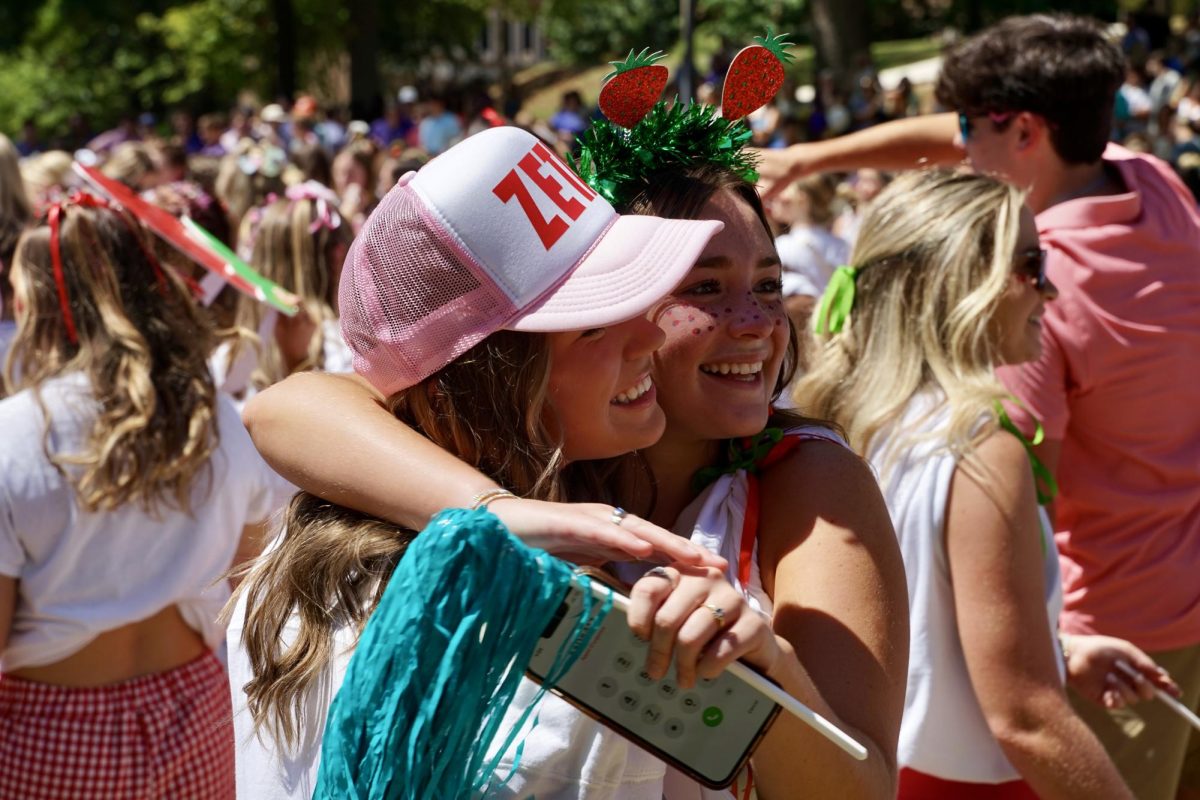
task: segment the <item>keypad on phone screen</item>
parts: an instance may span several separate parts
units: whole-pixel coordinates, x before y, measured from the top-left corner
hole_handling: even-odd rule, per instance
[[[694,686],[684,689],[676,683],[673,668],[662,680],[655,680],[645,669],[648,646],[634,636],[622,619],[613,618],[584,650],[569,672],[560,679],[557,689],[601,718],[639,738],[688,767],[715,780],[731,776],[753,738],[775,706],[728,672],[712,679],[698,679]],[[580,612],[578,596],[570,598],[570,611],[565,615],[557,635],[546,634],[536,651],[530,667],[537,674],[544,674],[565,640],[562,634]]]
[[[661,728],[662,734],[671,739],[681,738],[692,725],[712,729],[720,726],[724,719],[724,710],[710,698],[706,705],[698,691],[682,691],[669,675],[658,682],[642,668],[634,669],[639,660],[644,660],[644,654],[621,650],[612,657],[610,666],[596,682],[596,693],[600,698],[614,699],[618,710],[628,717],[625,722],[636,729]],[[733,696],[734,689],[730,686],[718,691],[718,695]],[[701,679],[701,684],[712,686],[714,679]]]

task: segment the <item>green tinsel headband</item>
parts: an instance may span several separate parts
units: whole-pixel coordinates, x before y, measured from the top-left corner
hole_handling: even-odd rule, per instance
[[[726,167],[752,184],[757,181],[756,158],[744,149],[750,141],[752,132],[744,120],[727,120],[719,116],[715,107],[699,104],[684,105],[678,102],[671,105],[659,101],[647,115],[630,130],[607,120],[597,121],[579,137],[579,158],[571,158],[571,166],[594,189],[618,209],[623,208],[654,181],[656,176],[683,166],[705,163]]]

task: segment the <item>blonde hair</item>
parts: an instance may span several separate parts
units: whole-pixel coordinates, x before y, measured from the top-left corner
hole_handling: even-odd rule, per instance
[[[864,217],[851,260],[857,271],[854,306],[843,331],[810,341],[810,370],[794,387],[794,401],[808,413],[831,419],[843,428],[854,450],[866,456],[878,436],[897,422],[916,393],[932,388],[942,391],[950,411],[949,422],[934,435],[963,459],[995,428],[994,403],[1007,395],[993,372],[999,358],[992,320],[1009,283],[1023,204],[1023,193],[1009,185],[984,176],[933,170],[909,173],[896,179],[872,202]],[[884,471],[914,438],[891,435],[883,457]],[[991,424],[979,425],[982,416]]]
[[[246,592],[246,614],[243,641],[255,677],[243,687],[257,728],[264,728],[281,746],[294,747],[301,738],[306,705],[314,700],[312,690],[333,655],[335,630],[345,626],[361,632],[414,532],[306,494],[299,493],[288,508],[281,544],[259,559],[238,591]],[[601,499],[610,493],[611,477],[623,459],[566,467],[548,403],[549,349],[544,335],[502,331],[491,336],[427,380],[388,398],[388,408],[396,417],[444,449],[520,495],[544,500]],[[293,614],[299,617],[299,631],[289,644],[283,644],[283,633]]]
[[[303,306],[300,313],[308,315],[315,325],[305,358],[292,368],[288,366],[274,338],[258,342],[258,364],[250,379],[257,388],[264,388],[282,379],[292,372],[323,368],[324,322],[336,319],[337,278],[342,264],[334,259],[343,257],[353,235],[345,221],[332,228],[319,222],[318,203],[313,199],[274,200],[263,208],[253,210],[243,221],[239,237],[243,251],[249,250],[249,262],[260,273],[299,297]],[[234,326],[246,333],[257,331],[267,308],[253,298],[243,295],[238,300]],[[232,364],[247,341],[243,339],[234,346],[229,359]]]
[[[220,160],[214,185],[215,194],[226,207],[235,226],[240,224],[245,214],[252,208],[262,204],[271,193],[282,194],[286,188],[283,179],[279,174],[269,175],[264,172],[268,158],[267,148],[256,145],[252,140],[243,139],[238,145],[236,152],[223,156]],[[254,169],[250,173],[243,168],[242,158],[248,159],[248,168]]]
[[[36,210],[56,200],[71,185],[73,157],[68,153],[60,150],[51,150],[24,159],[21,163],[20,169],[27,193]]]
[[[103,174],[120,182],[137,192],[147,188],[144,184],[147,178],[157,172],[158,167],[149,147],[139,142],[126,142],[117,146],[108,160],[101,169]]]
[[[835,217],[834,204],[837,199],[837,186],[832,176],[821,173],[804,177],[791,184],[788,191],[804,194],[808,201],[808,221],[811,225],[827,228],[831,225]]]
[[[5,318],[11,315],[11,292],[8,273],[18,239],[33,217],[32,207],[25,190],[19,167],[19,154],[8,137],[0,132],[0,300]]]
[[[51,454],[47,424],[46,454],[74,486],[79,504],[88,511],[110,511],[133,501],[154,512],[162,502],[190,513],[193,481],[207,466],[217,444],[216,393],[206,363],[210,334],[205,320],[182,282],[170,270],[158,269],[149,256],[151,245],[138,223],[123,210],[64,205],[59,239],[63,279],[77,341],[69,339],[50,256],[50,230],[45,222],[23,234],[14,261],[19,272],[18,291],[24,307],[6,364],[6,383],[11,392],[32,388],[40,404],[40,386],[56,376],[77,372],[86,376],[93,395],[101,402],[81,453]]]

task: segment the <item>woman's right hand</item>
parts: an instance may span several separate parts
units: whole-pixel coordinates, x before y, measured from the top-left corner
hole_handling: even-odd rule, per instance
[[[726,560],[678,535],[631,514],[626,514],[619,525],[613,522],[613,506],[588,503],[558,503],[519,498],[501,498],[489,504],[488,509],[500,519],[512,533],[528,545],[545,550],[555,556],[579,565],[598,565],[613,561],[647,561],[723,569],[727,566]]]
[[[795,656],[790,646],[773,632],[769,619],[754,610],[720,570],[709,567],[686,567],[675,565],[652,571],[637,581],[631,589],[627,618],[632,633],[649,642],[645,671],[653,678],[660,679],[666,675],[673,661],[676,669],[676,684],[687,690],[700,678],[714,678],[734,661],[742,657],[761,669],[769,677],[782,662]]]

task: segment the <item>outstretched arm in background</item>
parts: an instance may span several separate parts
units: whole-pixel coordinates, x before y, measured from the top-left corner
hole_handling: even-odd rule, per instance
[[[844,172],[864,168],[897,171],[927,166],[952,165],[962,161],[965,155],[957,136],[958,126],[956,113],[945,113],[903,119],[881,124],[843,136],[815,142],[794,144],[786,148],[754,151],[759,158],[759,188],[765,200],[769,200],[794,181],[809,174],[824,172]]]

